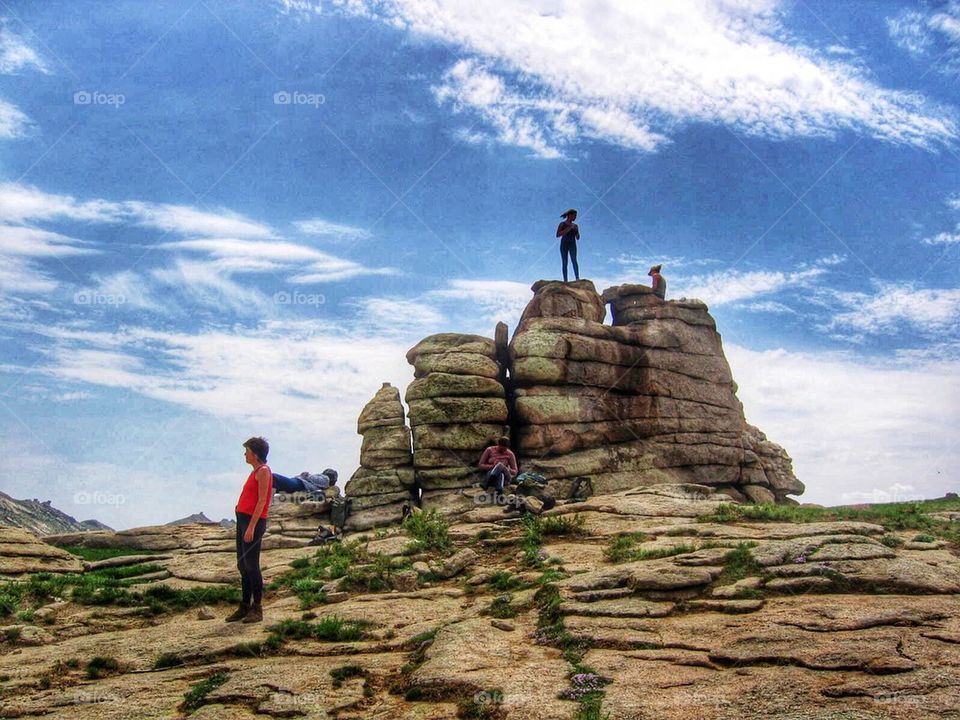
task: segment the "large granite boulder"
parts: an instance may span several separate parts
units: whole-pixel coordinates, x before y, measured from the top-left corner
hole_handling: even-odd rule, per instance
[[[507,433],[508,409],[503,381],[504,371],[497,359],[497,343],[492,339],[474,335],[444,333],[427,337],[408,351],[406,358],[414,367],[415,379],[408,388],[405,396],[409,409],[409,420],[413,436],[413,461],[424,508],[442,506],[449,511],[449,504],[444,496],[456,493],[480,479],[476,464],[483,449],[493,443],[497,437]]]
[[[607,289],[601,298],[589,283],[539,282],[533,286],[534,295],[509,346],[516,447],[523,467],[550,477],[555,491],[561,498],[574,477],[590,476],[597,492],[612,492],[630,487],[671,482],[690,482],[713,486],[738,499],[781,502],[804,487],[793,475],[790,459],[782,449],[746,423],[716,325],[702,301],[661,301],[646,286],[628,285]],[[602,325],[604,302],[611,304],[614,326]]]
[[[411,500],[414,477],[410,430],[404,422],[405,415],[398,389],[385,382],[361,412],[358,422],[358,431],[363,437],[359,467],[345,486],[345,493],[351,501],[351,512],[346,524],[347,530],[364,530],[374,526],[400,522],[403,504]]]

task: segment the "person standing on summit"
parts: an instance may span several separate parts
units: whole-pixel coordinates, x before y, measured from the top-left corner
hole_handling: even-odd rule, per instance
[[[580,237],[579,228],[575,221],[577,214],[576,209],[568,209],[561,217],[566,218],[559,224],[555,236],[561,238],[560,249],[564,282],[568,281],[567,263],[569,256],[572,261],[575,279],[579,281],[579,269],[577,259],[577,241]]]

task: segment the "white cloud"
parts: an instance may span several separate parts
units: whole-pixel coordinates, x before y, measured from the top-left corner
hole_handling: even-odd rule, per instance
[[[826,326],[828,329],[851,330],[866,334],[880,334],[893,332],[904,326],[926,333],[940,333],[957,329],[960,322],[960,289],[917,289],[909,285],[879,288],[874,294],[845,292],[836,292],[836,298],[848,309],[834,316]]]
[[[960,228],[958,228],[958,232],[942,232],[934,236],[924,239],[922,243],[929,245],[947,245],[960,242]]]
[[[22,69],[26,68],[48,73],[48,69],[34,49],[22,38],[8,29],[5,25],[0,25],[0,74],[10,75],[18,73]],[[0,139],[12,139],[27,135],[31,125],[30,118],[12,103],[0,98]]]
[[[131,201],[118,202],[101,199],[82,201],[71,196],[47,193],[34,187],[10,182],[0,184],[0,215],[9,221],[52,220],[64,219],[85,222],[110,223],[127,223],[185,235],[253,237],[273,237],[273,231],[268,227],[225,209],[212,212],[188,206]]]
[[[357,301],[353,304],[361,310],[356,324],[369,334],[390,337],[418,335],[422,336],[440,331],[444,324],[446,317],[430,304],[419,300],[394,297],[366,297]]]
[[[948,206],[956,210],[960,210],[960,195],[950,197],[947,201]]]
[[[806,286],[814,279],[826,272],[824,268],[818,267],[794,272],[768,271],[742,272],[736,271],[723,271],[704,276],[696,276],[685,279],[679,287],[668,288],[674,296],[680,293],[688,297],[701,299],[711,306],[721,305],[779,292],[785,289]]]
[[[468,3],[457,0],[342,0],[336,4],[346,12],[377,19],[416,34],[458,47],[465,55],[446,71],[434,93],[443,104],[477,113],[499,142],[527,148],[540,157],[555,158],[581,136],[649,151],[663,144],[677,125],[701,122],[726,125],[737,131],[765,137],[830,136],[845,129],[895,143],[930,147],[954,141],[958,129],[950,114],[932,106],[917,107],[915,100],[876,84],[862,68],[833,53],[789,43],[783,21],[790,6],[769,0],[712,0],[695,3],[611,2],[562,0],[534,3]]]
[[[7,139],[12,139],[26,135],[30,125],[30,120],[28,116],[21,111],[14,105],[0,98],[0,138]]]
[[[509,327],[515,328],[526,305],[533,298],[529,284],[504,280],[470,280],[456,279],[449,281],[447,287],[425,293],[425,299],[430,302],[441,301],[455,301],[461,309],[468,308],[472,320],[493,323],[500,321],[507,323]],[[492,332],[491,328],[483,334]]]
[[[920,10],[910,9],[902,11],[896,16],[887,20],[888,30],[895,43],[916,58],[933,58],[937,70],[944,74],[960,74],[960,2],[951,0],[933,8]]]
[[[348,225],[334,223],[318,218],[314,218],[306,220],[298,221],[293,224],[299,231],[307,234],[321,236],[337,241],[366,240],[373,236],[370,232],[364,229]]]
[[[257,237],[270,237],[274,234],[271,229],[265,225],[252,221],[238,214],[225,209],[220,209],[216,212],[210,212],[187,206],[146,203],[134,201],[128,201],[122,204],[124,210],[135,218],[136,222],[144,226],[187,235]]]
[[[49,75],[49,70],[38,54],[23,38],[9,30],[6,26],[0,26],[0,74],[13,74],[24,68],[31,68]]]
[[[960,363],[956,360],[873,363],[839,355],[813,355],[777,350],[758,352],[725,342],[725,351],[738,384],[747,420],[761,428],[771,440],[782,445],[793,458],[796,474],[808,487],[801,500],[831,504],[847,502],[858,493],[873,494],[877,488],[899,489],[906,482],[923,497],[938,497],[955,488],[953,470],[960,462],[960,446],[956,443],[955,428],[960,420]]]

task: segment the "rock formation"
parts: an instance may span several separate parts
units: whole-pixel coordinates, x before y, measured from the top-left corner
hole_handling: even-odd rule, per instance
[[[378,525],[394,523],[400,519],[402,505],[411,499],[411,489],[414,484],[414,474],[410,432],[404,421],[404,411],[398,389],[386,382],[364,408],[358,420],[358,433],[364,437],[361,448],[360,466],[346,485],[345,492],[352,499],[351,512],[346,528],[353,530],[362,530]]]
[[[803,485],[794,478],[787,454],[746,423],[714,321],[701,301],[662,301],[646,286],[627,285],[606,289],[601,299],[589,281],[566,283],[541,281],[533,286],[534,298],[528,305],[510,345],[510,373],[515,400],[516,446],[523,466],[551,478],[560,497],[564,495],[564,481],[577,476],[590,476],[597,493],[666,482],[692,482],[713,486],[739,500],[784,501],[787,495],[802,493]],[[613,326],[603,325],[604,302],[612,305]]]
[[[505,433],[508,414],[502,377],[503,370],[497,360],[497,348],[494,340],[475,335],[447,333],[429,336],[408,351],[406,358],[414,367],[415,378],[405,393],[413,435],[413,458],[423,508],[437,507],[449,512],[471,509],[472,504],[456,492],[478,481],[476,463],[483,449]]]

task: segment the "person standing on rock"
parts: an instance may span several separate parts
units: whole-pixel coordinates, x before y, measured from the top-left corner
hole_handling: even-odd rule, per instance
[[[575,279],[579,281],[579,270],[577,258],[577,241],[580,237],[579,229],[575,221],[577,214],[576,209],[568,209],[561,217],[566,218],[559,224],[555,236],[561,238],[560,249],[562,260],[563,281],[568,282],[567,262],[569,257],[572,261]]]
[[[667,283],[660,273],[662,265],[658,264],[650,268],[648,274],[652,279],[652,287],[654,294],[662,300],[665,300],[665,296]]]
[[[272,471],[266,463],[270,445],[263,437],[253,437],[244,442],[245,460],[253,469],[244,483],[236,508],[236,543],[237,565],[241,575],[242,599],[239,608],[224,620],[229,622],[255,623],[263,620],[262,607],[263,579],[259,563],[262,537],[265,533],[268,511],[272,494]]]
[[[495,485],[496,495],[502,495],[505,486],[519,473],[515,455],[509,448],[509,440],[506,436],[498,438],[495,445],[486,448],[483,452],[478,463],[479,469],[488,471],[486,476],[485,489],[490,486],[491,480]]]

